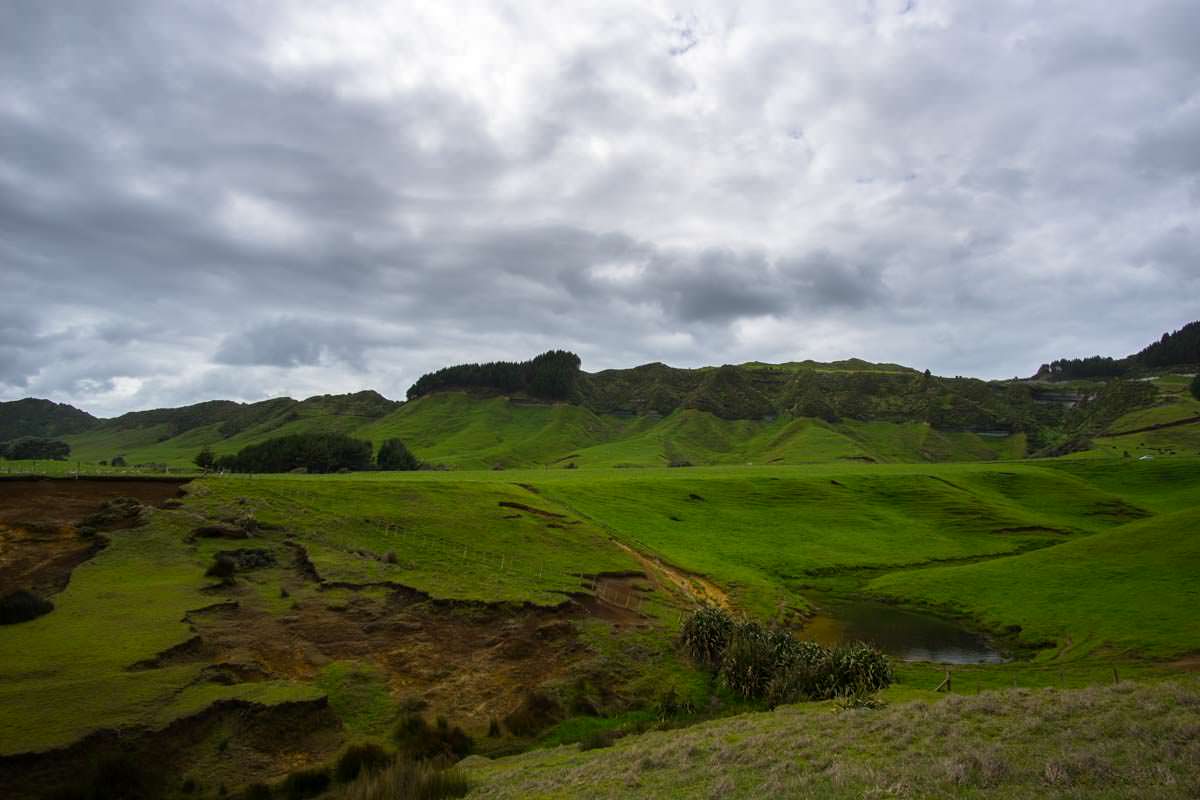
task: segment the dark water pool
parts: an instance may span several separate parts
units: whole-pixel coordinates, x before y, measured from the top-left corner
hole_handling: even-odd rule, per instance
[[[874,645],[893,657],[908,661],[928,661],[959,664],[1002,663],[1006,658],[990,644],[986,637],[958,626],[953,622],[936,616],[902,609],[875,601],[809,596],[809,600],[818,610],[817,615],[807,623],[800,635],[830,646],[845,641],[864,641]]]

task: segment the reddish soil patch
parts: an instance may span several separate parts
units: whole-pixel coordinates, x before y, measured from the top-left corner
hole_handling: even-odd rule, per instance
[[[214,663],[242,680],[253,676],[310,680],[330,661],[353,660],[376,664],[384,671],[394,696],[419,698],[429,704],[430,714],[444,715],[474,732],[482,732],[492,717],[502,717],[517,708],[527,691],[567,675],[591,653],[578,641],[571,620],[592,614],[628,625],[643,621],[637,612],[606,601],[570,602],[559,608],[516,607],[504,605],[450,604],[430,600],[416,592],[398,589],[382,602],[359,596],[342,605],[324,601],[323,595],[297,603],[289,613],[277,616],[253,608],[250,596],[245,603],[223,603],[187,615],[198,636],[185,645],[163,654],[154,666],[185,661]],[[234,599],[250,588],[234,586],[227,591]]]
[[[102,540],[80,537],[76,526],[80,519],[95,511],[106,501],[121,497],[132,497],[147,505],[157,505],[179,494],[181,481],[135,480],[112,481],[45,479],[41,480],[0,480],[0,595],[22,587],[44,595],[61,591],[67,584],[71,571],[80,563],[88,559],[103,546]]]
[[[1195,653],[1181,658],[1171,662],[1167,665],[1173,668],[1185,671],[1196,672],[1200,672],[1200,653]]]

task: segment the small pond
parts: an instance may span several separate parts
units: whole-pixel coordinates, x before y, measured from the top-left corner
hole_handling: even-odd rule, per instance
[[[960,664],[1001,663],[1007,660],[983,635],[968,630],[947,619],[874,601],[806,595],[818,613],[800,630],[800,636],[829,646],[845,641],[864,641],[877,647],[889,655],[904,661],[927,661]]]

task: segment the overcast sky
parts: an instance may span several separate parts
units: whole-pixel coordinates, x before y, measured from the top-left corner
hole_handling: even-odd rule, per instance
[[[421,373],[453,362],[525,358],[553,346],[578,351],[588,371],[660,360],[675,366],[857,357],[979,377],[1027,375],[1052,357],[1129,353],[1200,314],[1200,3],[1190,0],[1125,3],[896,0],[714,3],[239,2],[6,0],[0,8],[0,400],[33,395],[71,403],[99,415],[218,398],[245,400],[374,389],[398,399]]]

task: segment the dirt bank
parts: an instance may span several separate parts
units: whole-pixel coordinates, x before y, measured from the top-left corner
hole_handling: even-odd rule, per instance
[[[22,587],[44,596],[59,592],[66,586],[73,569],[94,554],[103,545],[103,540],[79,536],[78,525],[80,520],[93,513],[107,501],[122,497],[131,497],[146,505],[156,506],[179,495],[182,481],[178,480],[0,479],[0,595]]]

